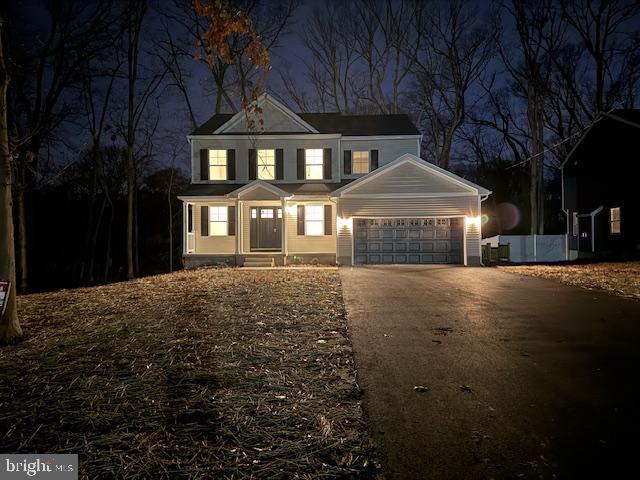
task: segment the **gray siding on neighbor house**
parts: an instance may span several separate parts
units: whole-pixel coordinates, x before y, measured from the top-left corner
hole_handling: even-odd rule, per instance
[[[394,194],[401,193],[405,194],[414,193],[436,192],[441,193],[468,193],[471,189],[453,182],[435,173],[430,173],[426,176],[424,169],[412,163],[405,163],[388,170],[383,174],[379,175],[369,181],[363,183],[357,187],[357,194]]]
[[[479,195],[470,195],[469,196],[435,197],[372,198],[350,198],[346,196],[338,199],[338,216],[345,218],[363,217],[376,218],[384,217],[391,218],[430,217],[476,216],[480,215],[478,208]],[[352,264],[352,256],[353,228],[345,228],[339,229],[337,243],[337,253],[338,261],[343,264]],[[466,238],[467,258],[477,257],[477,264],[480,260],[480,232],[478,228],[468,228]],[[470,260],[469,264],[476,264],[475,260]]]

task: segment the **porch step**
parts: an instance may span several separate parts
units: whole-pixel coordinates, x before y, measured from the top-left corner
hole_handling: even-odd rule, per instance
[[[257,257],[251,256],[253,257],[246,257],[244,260],[243,267],[275,267],[275,262],[273,257]]]

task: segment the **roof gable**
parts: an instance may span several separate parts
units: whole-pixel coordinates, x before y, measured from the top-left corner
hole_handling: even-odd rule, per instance
[[[289,197],[291,194],[263,180],[258,179],[235,190],[226,195],[231,198],[254,199],[252,200],[263,199],[267,200],[276,199],[280,199],[284,197]]]
[[[427,162],[411,154],[405,154],[394,161],[333,192],[332,196],[340,197],[354,195],[385,195],[404,196],[427,195],[489,195],[490,191],[450,172]]]
[[[227,121],[216,128],[212,134],[218,134],[259,133],[261,134],[289,132],[294,133],[318,133],[318,131],[281,103],[265,93],[258,98],[257,105],[261,111],[260,113],[248,113],[243,110],[235,114]],[[253,121],[253,125],[250,129],[249,123]]]

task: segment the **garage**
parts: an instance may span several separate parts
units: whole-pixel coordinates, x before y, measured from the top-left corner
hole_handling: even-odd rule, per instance
[[[354,220],[354,251],[356,264],[458,264],[463,263],[463,233],[464,223],[463,218],[455,217],[441,218],[360,218]]]

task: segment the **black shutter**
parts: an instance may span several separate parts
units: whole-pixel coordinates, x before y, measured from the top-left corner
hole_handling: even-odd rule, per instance
[[[352,154],[351,150],[345,150],[344,153],[344,174],[349,176],[352,172]]]
[[[302,205],[298,205],[297,210],[297,234],[300,235],[305,235],[305,207]]]
[[[323,179],[332,179],[332,148],[323,148]]]
[[[201,180],[209,180],[209,157],[207,149],[200,149],[200,166]]]
[[[332,235],[332,205],[325,205],[324,208],[324,234],[327,235]]]
[[[201,236],[208,236],[209,234],[209,207],[207,206],[201,206]]]
[[[229,236],[233,236],[235,235],[236,225],[236,216],[235,218],[236,207],[234,206],[228,206],[228,210],[227,214],[228,216],[227,220],[228,226],[228,234]]]
[[[371,171],[372,171],[378,168],[378,150],[371,150],[370,153],[370,167]]]
[[[283,149],[276,149],[275,154],[275,176],[277,180],[282,180],[284,177],[284,172],[283,153]]]
[[[297,149],[297,179],[300,180],[304,180],[305,178],[305,150],[303,149]]]
[[[227,180],[236,180],[236,166],[235,153],[235,149],[228,149],[227,152]]]
[[[249,168],[249,179],[254,181],[257,177],[257,159],[256,150],[254,149],[250,149],[248,150]]]

